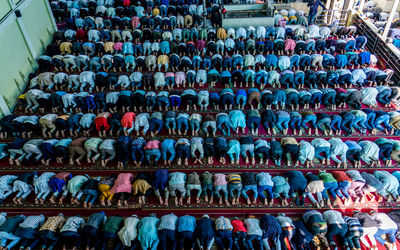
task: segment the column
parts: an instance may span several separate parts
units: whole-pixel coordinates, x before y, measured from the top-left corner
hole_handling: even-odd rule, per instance
[[[397,10],[399,4],[399,0],[394,0],[394,2],[388,19],[383,33],[383,38],[385,41],[387,37],[392,23],[394,18],[395,13]]]
[[[365,3],[365,0],[361,0],[359,6],[358,12],[362,14],[363,12],[363,7]]]

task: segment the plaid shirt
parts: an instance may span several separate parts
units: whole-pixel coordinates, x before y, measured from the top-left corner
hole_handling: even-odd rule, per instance
[[[135,146],[143,147],[146,143],[146,141],[141,137],[138,138],[132,141],[132,145],[137,145]]]
[[[35,229],[42,225],[44,223],[45,219],[44,215],[39,215],[37,216],[28,216],[19,226],[19,227],[26,228],[30,228]]]
[[[216,230],[233,230],[233,227],[229,219],[222,216],[220,217],[215,220],[215,224]]]

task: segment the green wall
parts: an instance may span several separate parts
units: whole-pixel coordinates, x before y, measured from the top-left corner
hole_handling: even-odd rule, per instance
[[[36,61],[29,48],[29,41],[36,56],[43,54],[43,50],[51,41],[52,35],[55,31],[52,20],[45,3],[46,0],[21,0],[20,8],[22,15],[19,19],[21,23],[21,27],[18,23],[13,13],[8,17],[13,19],[0,23],[0,46],[1,50],[0,55],[0,92],[9,109],[12,110],[18,97],[24,89],[27,83],[28,75],[35,70],[37,66]],[[0,0],[0,12],[3,11],[3,6],[8,7],[7,0]],[[26,37],[23,35],[22,26],[26,32]],[[3,114],[0,108],[0,116]]]
[[[11,10],[11,6],[9,4],[8,0],[0,0],[0,19],[1,19]]]
[[[43,54],[42,48],[46,45],[49,40],[51,40],[51,36],[54,31],[52,25],[49,18],[50,18],[46,9],[45,1],[40,1],[34,0],[35,4],[31,6],[23,11],[21,19],[25,27],[29,37],[34,47],[35,51],[40,52],[37,54]]]
[[[0,73],[1,77],[0,82],[0,94],[2,95],[10,110],[15,103],[16,99],[21,91],[23,90],[27,75],[33,70],[31,63],[35,61],[29,51],[24,39],[16,22],[15,22],[10,25],[0,37],[1,52],[0,63]],[[12,39],[8,36],[4,34],[12,34]]]

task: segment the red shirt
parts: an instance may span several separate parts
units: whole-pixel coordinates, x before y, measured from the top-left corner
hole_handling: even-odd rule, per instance
[[[128,112],[126,113],[125,113],[121,120],[121,123],[122,127],[127,128],[131,128],[132,126],[132,122],[134,121],[135,117],[135,113],[133,112]]]
[[[246,233],[247,231],[242,221],[240,220],[232,220],[231,223],[233,227],[233,233],[238,232],[244,232]]]
[[[339,93],[347,93],[347,90],[346,90],[342,88],[336,88],[336,92]]]
[[[347,175],[344,171],[333,171],[332,174],[335,179],[339,182],[347,181],[351,182],[352,181],[350,177],[348,176]]]
[[[77,30],[76,33],[76,39],[79,40],[86,41],[87,39],[87,35],[85,30],[79,29],[81,30]]]

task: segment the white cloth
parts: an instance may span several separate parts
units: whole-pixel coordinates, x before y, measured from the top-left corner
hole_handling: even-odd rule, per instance
[[[139,220],[137,216],[135,216],[137,215],[126,218],[125,218],[124,222],[124,226],[122,228],[118,233],[118,235],[120,239],[124,246],[131,247],[131,242],[136,239],[138,234],[137,227]]]

